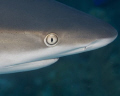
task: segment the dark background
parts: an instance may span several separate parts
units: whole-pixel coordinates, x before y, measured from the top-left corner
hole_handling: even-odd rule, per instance
[[[105,47],[92,51],[75,55],[65,57],[61,58],[58,62],[48,67],[33,71],[27,72],[16,73],[12,74],[0,75],[0,96],[120,96],[120,38],[118,35],[118,38],[112,43]],[[111,24],[112,25],[120,32],[120,0],[57,0],[75,8],[82,11],[95,16]]]

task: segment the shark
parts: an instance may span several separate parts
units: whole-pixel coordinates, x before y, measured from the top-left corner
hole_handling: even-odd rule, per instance
[[[5,74],[12,73],[21,72],[39,69],[50,65],[58,61],[59,58],[64,56],[76,54],[88,51],[97,49],[107,45],[113,41],[114,41],[118,34],[118,33],[115,28],[112,27],[112,26],[105,22],[95,17],[68,6],[57,1],[53,0],[0,0],[0,74]]]

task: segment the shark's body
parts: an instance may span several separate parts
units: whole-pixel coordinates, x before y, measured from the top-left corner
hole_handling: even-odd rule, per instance
[[[31,0],[27,1],[23,0],[0,0],[0,74],[19,72],[23,71],[27,71],[41,68],[49,65],[52,64],[57,61],[59,57],[74,54],[83,52],[99,48],[104,46],[108,44],[114,40],[117,36],[117,32],[113,27],[106,23],[102,21],[84,13],[72,8],[65,5],[57,2],[53,0]],[[44,41],[46,36],[51,33],[55,33],[57,35],[58,39],[57,44],[53,46],[47,46]]]

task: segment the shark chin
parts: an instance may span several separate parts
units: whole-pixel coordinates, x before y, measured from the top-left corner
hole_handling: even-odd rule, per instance
[[[6,66],[0,68],[0,74],[6,74],[20,72],[29,71],[34,70],[48,66],[58,61],[60,59],[58,58],[54,59],[50,59],[38,61],[32,62],[21,64],[17,64]]]

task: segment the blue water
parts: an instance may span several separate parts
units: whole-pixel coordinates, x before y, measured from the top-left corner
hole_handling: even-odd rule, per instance
[[[112,0],[93,0],[94,4],[97,5],[102,5],[107,3]]]
[[[77,55],[60,58],[59,62],[56,63],[51,66],[38,70],[27,72],[17,73],[4,75],[0,75],[0,96],[120,96],[120,37],[118,37],[115,41],[107,46],[93,51],[80,54]],[[103,20],[111,24],[112,25],[120,32],[120,0],[117,0],[109,2],[109,0],[57,0],[77,9],[85,12]],[[101,5],[103,6],[98,6]]]

